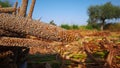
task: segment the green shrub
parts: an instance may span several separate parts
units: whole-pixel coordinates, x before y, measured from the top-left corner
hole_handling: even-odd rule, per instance
[[[70,26],[73,28],[71,29],[79,29],[79,26],[74,24]]]
[[[2,1],[0,0],[0,5],[3,7],[11,7],[12,6],[8,0]]]
[[[99,30],[99,29],[94,27],[91,25],[88,25],[84,26],[80,26],[79,29],[86,30],[92,30],[96,29]]]
[[[93,24],[89,24],[85,27],[88,29],[95,29],[100,30],[100,24],[99,23],[95,23]]]
[[[87,29],[91,30],[94,29],[91,25],[87,25],[86,28]]]
[[[106,24],[104,28],[105,30],[114,31],[120,31],[120,23],[108,23],[110,24]]]
[[[86,30],[86,26],[82,25],[84,26],[79,26],[79,29],[84,30]]]
[[[72,29],[70,28],[72,27],[67,24],[63,24],[59,27],[61,27],[65,29]]]
[[[94,30],[95,29],[100,30],[100,24],[95,24],[89,25],[91,24],[87,25],[83,25],[81,26],[73,24],[74,25],[63,24],[59,27],[63,27],[62,28],[70,30],[71,29],[76,29],[89,30]]]
[[[72,29],[79,29],[79,26],[74,24],[73,25],[63,24],[60,26],[65,29],[69,29],[67,30]]]

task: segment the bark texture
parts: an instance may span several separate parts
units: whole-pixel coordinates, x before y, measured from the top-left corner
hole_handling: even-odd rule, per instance
[[[16,37],[25,38],[27,36],[25,35],[19,34],[8,31],[1,29],[0,30],[0,36],[12,37]]]

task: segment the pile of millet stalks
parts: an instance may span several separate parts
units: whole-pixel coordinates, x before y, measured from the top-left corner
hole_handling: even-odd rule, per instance
[[[29,19],[25,17],[14,15],[6,13],[0,13],[0,48],[1,46],[0,55],[1,59],[3,59],[7,61],[8,62],[7,66],[8,65],[14,66],[11,68],[14,68],[18,66],[19,65],[18,60],[12,59],[12,64],[8,64],[11,63],[11,56],[15,58],[17,54],[17,59],[20,56],[24,56],[24,55],[29,53],[30,54],[35,54],[39,52],[39,54],[53,54],[58,53],[56,46],[66,45],[67,44],[71,42],[79,39],[80,38],[78,34],[76,33],[71,32],[67,30],[61,28],[57,26],[52,25],[35,20]],[[5,67],[6,66],[6,62],[2,61],[2,63],[0,60],[0,63],[3,65],[0,65],[1,66]],[[25,47],[25,53],[23,47]],[[5,47],[4,48],[4,49],[1,48]],[[7,49],[7,50],[5,49],[6,47]],[[21,57],[24,58],[26,57]],[[9,59],[6,59],[7,58]],[[14,63],[15,62],[17,63]]]

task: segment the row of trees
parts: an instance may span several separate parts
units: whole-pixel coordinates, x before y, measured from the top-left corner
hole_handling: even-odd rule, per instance
[[[4,1],[4,2],[0,0],[0,6],[3,7],[11,7],[12,6],[8,1]]]
[[[93,24],[100,23],[101,27],[100,25],[101,30],[103,30],[105,23],[106,25],[106,20],[117,19],[119,19],[120,17],[120,7],[118,6],[116,6],[112,5],[109,1],[108,3],[101,5],[90,6],[88,9],[88,13],[89,17],[88,24]]]

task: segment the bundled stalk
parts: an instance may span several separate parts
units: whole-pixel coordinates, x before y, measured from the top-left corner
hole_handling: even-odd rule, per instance
[[[38,40],[27,39],[23,38],[17,38],[5,37],[1,37],[0,40],[0,45],[3,46],[1,45],[6,46],[17,46],[24,47],[22,46],[27,47],[41,47],[44,46],[42,47],[48,46],[50,45],[46,42]]]
[[[13,54],[11,51],[6,51],[4,52],[0,52],[0,59],[3,58],[5,58]]]
[[[52,53],[53,52],[59,53],[60,49],[62,48],[63,49],[63,53],[67,51],[69,54],[73,54],[75,50],[76,54],[77,54],[81,51],[79,50],[82,50],[82,47],[78,47],[80,44],[78,42],[74,42],[66,45],[64,46],[62,46],[62,42],[48,42],[37,40],[29,39],[21,38],[17,38],[5,37],[1,37],[0,40],[0,45],[3,46],[1,45],[6,46],[16,46],[25,47],[29,47],[33,49],[35,50],[33,51],[40,52],[38,51],[42,52],[40,51],[44,52],[47,51]]]
[[[16,11],[16,8],[10,7],[6,7],[8,8],[0,8],[0,13],[11,13]]]
[[[27,8],[28,2],[28,0],[22,0],[22,6],[21,4],[19,15],[25,17],[26,15]]]
[[[13,37],[22,37],[23,38],[27,36],[25,35],[19,34],[8,31],[1,29],[0,30],[0,36]]]
[[[34,8],[36,0],[32,0],[32,2],[30,8],[28,15],[29,16],[27,17],[32,19],[32,15]]]
[[[3,30],[7,30],[13,32],[25,34],[36,36],[36,37],[45,39],[50,40],[56,41],[69,42],[73,41],[78,39],[79,37],[77,34],[73,33],[59,27],[45,23],[34,20],[33,20],[19,16],[18,16],[7,14],[2,13],[1,15],[0,13],[0,28],[5,29]]]
[[[52,53],[55,52],[54,49],[57,45],[61,45],[63,43],[58,42],[56,43],[52,42],[54,43],[50,43],[43,41],[30,39],[20,38],[15,38],[5,37],[1,37],[0,40],[0,46],[14,46],[25,47],[29,47],[30,49],[34,49],[35,47],[35,51],[38,52],[47,52],[45,51],[50,52]]]
[[[15,2],[14,7],[16,10],[17,8],[18,2]],[[12,13],[12,14],[16,15],[16,11]]]

